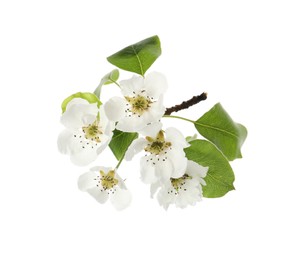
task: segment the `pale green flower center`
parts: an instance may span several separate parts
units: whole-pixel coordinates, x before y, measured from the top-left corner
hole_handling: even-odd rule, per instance
[[[113,189],[113,187],[117,185],[119,181],[115,177],[115,172],[113,170],[109,171],[106,175],[101,169],[100,174],[100,176],[101,184],[104,189],[104,190],[108,190]]]
[[[131,111],[133,114],[137,114],[141,116],[143,113],[149,109],[150,105],[153,102],[149,99],[151,98],[140,96],[142,95],[138,95],[134,97],[128,97],[126,96],[125,98],[129,103],[131,106]]]
[[[94,141],[98,143],[102,142],[101,141],[101,139],[100,139],[103,133],[101,130],[101,127],[99,127],[99,121],[97,120],[92,124],[87,125],[89,126],[82,127],[83,133],[85,134],[85,138],[89,140]]]
[[[183,187],[185,184],[187,179],[188,180],[193,178],[187,174],[184,174],[182,177],[178,178],[170,178],[171,183],[175,191],[175,195],[176,194],[180,191],[179,190],[183,189],[185,191],[187,190]],[[171,192],[173,192],[172,190]]]
[[[147,136],[146,139],[149,143],[148,144],[145,148],[144,150],[147,152],[149,152],[152,154],[158,155],[162,152],[171,147],[171,142],[166,142],[164,136],[164,132],[161,130],[157,135],[157,136],[155,139],[151,137]]]

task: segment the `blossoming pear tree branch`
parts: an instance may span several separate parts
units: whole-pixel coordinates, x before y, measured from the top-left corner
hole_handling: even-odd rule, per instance
[[[235,189],[233,184],[235,176],[229,162],[242,157],[241,148],[247,136],[247,131],[244,126],[234,121],[220,103],[216,104],[196,120],[186,118],[170,114],[190,107],[202,101],[207,99],[207,93],[203,93],[179,104],[169,108],[164,108],[164,96],[168,86],[165,76],[158,72],[145,73],[162,53],[159,36],[153,36],[129,46],[108,57],[107,60],[116,67],[135,74],[131,78],[118,81],[120,73],[118,69],[114,69],[103,77],[94,92],[78,92],[67,97],[62,103],[61,123],[65,128],[58,137],[58,148],[61,153],[69,156],[72,163],[81,166],[86,166],[100,159],[101,162],[107,159],[102,156],[108,147],[118,161],[116,167],[96,166],[92,167],[79,177],[78,182],[79,189],[89,194],[102,204],[108,201],[118,210],[124,210],[131,202],[131,194],[125,183],[126,179],[120,176],[121,164],[123,160],[132,161],[136,155],[141,153],[140,166],[127,174],[127,180],[132,177],[131,173],[137,169],[140,173],[142,182],[149,185],[151,195],[156,198],[161,206],[167,210],[173,203],[176,207],[183,208],[193,205],[205,198],[218,198]],[[173,126],[162,129],[162,118],[180,119],[193,124],[200,137],[195,133],[193,137],[185,138],[182,133],[182,129],[177,129]],[[111,84],[120,87],[121,94],[106,100],[101,99],[102,86]]]
[[[202,94],[195,96],[190,99],[186,101],[183,101],[181,104],[173,106],[174,107],[167,108],[164,115],[171,115],[171,113],[180,111],[181,110],[186,109],[196,104],[197,104],[202,101],[207,99],[207,93],[203,92]]]

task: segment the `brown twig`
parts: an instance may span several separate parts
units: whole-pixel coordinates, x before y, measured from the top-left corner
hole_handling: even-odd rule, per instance
[[[163,115],[169,115],[174,112],[177,112],[181,110],[186,109],[202,101],[207,99],[207,93],[203,92],[202,94],[195,96],[188,100],[181,103],[181,104],[173,106],[174,107],[167,108],[165,114]]]

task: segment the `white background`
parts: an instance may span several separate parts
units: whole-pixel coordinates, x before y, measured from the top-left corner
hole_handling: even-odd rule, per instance
[[[300,1],[259,0],[249,1],[113,1],[37,1],[1,1],[0,6],[0,70],[1,157],[0,186],[0,259],[217,259],[302,259],[302,179],[302,111],[302,98],[301,94],[303,61],[303,9]],[[196,206],[181,210],[170,208],[167,212],[158,206],[157,201],[150,199],[148,187],[139,181],[138,160],[120,165],[120,174],[126,178],[133,195],[133,202],[130,208],[118,213],[109,205],[99,205],[88,195],[77,190],[77,177],[90,167],[79,168],[72,165],[68,157],[58,153],[56,143],[58,133],[64,128],[59,123],[61,101],[70,94],[80,91],[93,91],[102,76],[114,68],[104,59],[119,49],[156,34],[161,38],[163,54],[151,69],[165,73],[170,86],[166,96],[165,105],[170,106],[205,91],[209,94],[208,100],[180,114],[195,120],[219,101],[233,118],[247,127],[249,132],[247,141],[243,147],[243,159],[232,162],[236,177],[236,190],[219,199],[206,199]],[[166,119],[165,126],[175,125],[187,135],[196,132],[189,123]],[[114,166],[115,161],[108,150],[95,164]],[[113,85],[104,89],[104,97],[119,93]],[[121,76],[128,79],[131,75],[126,73]]]

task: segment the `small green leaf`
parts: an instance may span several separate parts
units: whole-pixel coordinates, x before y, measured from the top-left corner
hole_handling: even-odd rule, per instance
[[[228,161],[224,155],[211,143],[205,140],[195,140],[190,143],[191,146],[184,150],[188,159],[194,161],[202,166],[209,167],[206,177],[204,179],[207,185],[202,187],[203,191],[203,196],[209,198],[215,198],[224,196],[228,192],[235,189],[233,185],[234,179],[234,174],[232,169]]]
[[[123,70],[134,72],[143,76],[148,69],[161,54],[161,50],[160,41],[158,36],[153,36],[137,43],[129,46],[108,57],[107,60],[112,64]]]
[[[233,160],[237,158],[242,158],[241,151],[241,147],[245,140],[247,136],[247,132],[246,128],[242,125],[234,122],[231,118],[223,108],[219,102],[213,108],[206,113],[195,122],[195,126],[199,133],[206,138],[215,144],[223,153],[229,160]]]
[[[101,80],[97,88],[95,89],[94,94],[99,98],[100,98],[101,90],[102,86],[114,83],[118,80],[119,76],[119,70],[117,69],[114,70],[104,76]]]
[[[117,160],[119,161],[123,158],[125,153],[132,142],[134,140],[137,138],[138,138],[138,133],[133,133],[123,132],[116,129],[115,128],[114,133],[111,142],[109,143],[109,147],[110,147]]]
[[[95,94],[87,92],[86,93],[80,92],[78,92],[68,97],[63,101],[61,106],[62,110],[62,113],[64,113],[69,102],[75,98],[81,98],[86,100],[90,103],[97,103],[98,107],[100,107],[102,103],[101,102],[97,96]]]
[[[192,135],[194,136],[188,136],[185,138],[187,142],[190,142],[197,139],[197,134]]]

